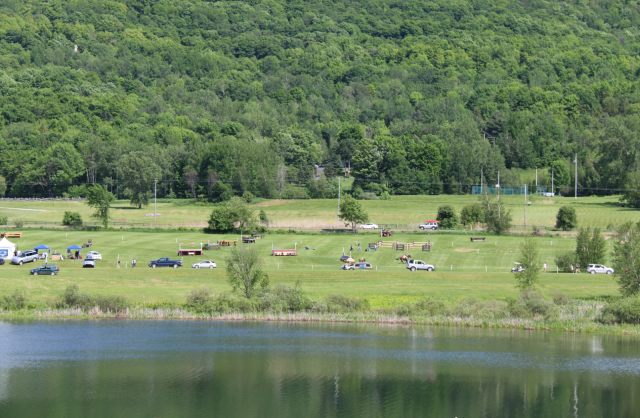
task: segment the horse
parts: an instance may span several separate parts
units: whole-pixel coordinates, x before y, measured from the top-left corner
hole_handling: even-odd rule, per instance
[[[400,260],[403,264],[408,261],[411,257],[412,256],[408,254],[404,254],[404,255],[398,258],[396,258],[396,260]]]

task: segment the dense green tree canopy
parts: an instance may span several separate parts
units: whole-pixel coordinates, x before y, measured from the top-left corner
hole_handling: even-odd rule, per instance
[[[578,227],[577,226],[577,215],[576,211],[574,207],[565,205],[559,208],[556,218],[556,227],[560,228],[564,231]]]
[[[327,182],[351,166],[355,175],[368,176],[357,185],[365,192],[407,194],[470,192],[471,184],[479,184],[482,169],[485,184],[496,184],[498,169],[555,168],[558,187],[573,186],[573,172],[568,166],[577,152],[579,188],[624,189],[628,172],[640,171],[640,59],[640,4],[622,0],[547,2],[543,1],[409,0],[300,1],[254,0],[243,2],[174,1],[7,0],[0,5],[0,175],[6,178],[8,195],[60,195],[79,183],[103,183],[122,198],[124,191],[140,207],[149,195],[149,174],[159,178],[158,195],[167,196],[207,195],[212,201],[249,191],[259,197],[280,197],[275,181],[280,163],[289,168],[286,182],[296,185],[285,193],[304,196],[331,196],[333,184],[315,185],[316,179]],[[120,165],[134,151],[147,157],[141,179]],[[190,169],[199,173],[195,189],[184,182]],[[331,162],[325,178],[314,173],[315,165]],[[214,172],[218,190],[208,180]]]

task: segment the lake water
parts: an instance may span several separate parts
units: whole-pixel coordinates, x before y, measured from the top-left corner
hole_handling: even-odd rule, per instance
[[[339,324],[252,323],[177,321],[5,321],[0,321],[0,417],[352,417],[640,417],[640,340],[632,337],[533,331],[434,327]]]

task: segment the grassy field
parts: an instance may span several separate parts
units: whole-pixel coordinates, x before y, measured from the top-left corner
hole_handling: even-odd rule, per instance
[[[518,293],[510,270],[518,255],[519,237],[488,237],[488,241],[471,243],[468,236],[438,233],[398,234],[392,238],[405,242],[432,240],[432,252],[409,251],[414,257],[436,265],[436,272],[411,272],[394,259],[403,253],[385,247],[375,252],[354,252],[354,258],[364,257],[375,266],[373,271],[341,271],[339,257],[353,245],[357,250],[357,240],[361,240],[363,251],[369,242],[376,242],[380,237],[372,233],[354,236],[318,235],[287,235],[271,234],[254,244],[259,248],[272,284],[284,283],[290,285],[301,279],[304,292],[314,296],[340,294],[370,298],[373,307],[413,300],[432,295],[454,298],[472,296],[501,298]],[[234,239],[238,236],[209,235],[198,232],[173,232],[159,233],[102,231],[98,232],[75,231],[25,230],[23,239],[12,239],[23,251],[43,243],[55,250],[65,253],[66,247],[93,239],[93,248],[104,256],[95,269],[82,269],[80,261],[66,260],[56,263],[62,271],[58,276],[30,276],[27,271],[39,263],[29,263],[22,266],[0,265],[0,296],[21,287],[28,291],[31,301],[43,303],[59,294],[68,285],[77,284],[85,291],[107,294],[120,294],[139,302],[183,302],[190,289],[209,286],[217,293],[229,291],[224,268],[224,259],[229,249],[206,252],[204,257],[184,257],[185,266],[179,269],[165,268],[152,269],[147,266],[148,261],[165,256],[176,257],[179,242],[199,249],[200,243],[215,242],[219,239]],[[556,237],[537,237],[542,262],[547,261],[549,268],[542,280],[542,292],[549,295],[561,292],[574,297],[600,297],[618,294],[617,284],[611,275],[555,274],[554,256],[560,251],[574,250],[575,239]],[[270,257],[272,243],[277,248],[298,248],[299,257]],[[189,265],[201,259],[213,259],[220,266],[214,270],[195,270]],[[138,267],[134,270],[129,267],[132,256],[138,260]],[[115,268],[118,254],[121,260],[121,269]],[[312,250],[303,250],[307,244]]]
[[[576,200],[567,197],[544,198],[534,195],[527,199],[532,203],[527,208],[527,225],[543,226],[550,228],[554,227],[556,214],[560,206],[569,205],[576,208],[579,226],[607,228],[628,221],[640,222],[640,211],[618,205],[619,196],[601,197],[582,197]],[[437,208],[444,204],[450,204],[459,212],[464,205],[478,202],[477,196],[395,196],[389,201],[361,201],[368,213],[371,221],[380,224],[399,224],[408,225],[412,229],[424,220],[435,219]],[[314,229],[344,227],[337,219],[338,199],[321,199],[317,200],[266,200],[251,206],[256,210],[265,210],[270,220],[270,226],[276,228],[310,228]],[[127,201],[116,201],[112,211],[112,220],[116,222],[143,223],[154,224],[164,227],[169,226],[183,226],[204,227],[212,207],[192,204],[182,201],[174,203],[158,203],[157,212],[161,214],[155,223],[152,218],[144,215],[153,213],[153,205],[140,209],[130,206]],[[52,222],[61,222],[64,211],[80,212],[85,222],[90,220],[91,209],[81,202],[24,202],[2,201],[0,205],[0,213],[9,217],[10,223],[17,218],[27,221]],[[502,196],[513,213],[514,225],[524,225],[524,196]]]

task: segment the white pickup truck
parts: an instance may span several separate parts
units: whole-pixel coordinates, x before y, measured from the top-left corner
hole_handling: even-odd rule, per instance
[[[407,264],[406,268],[412,270],[410,271],[422,270],[426,270],[430,272],[434,270],[435,270],[435,266],[430,264],[428,264],[421,260],[409,260]]]

